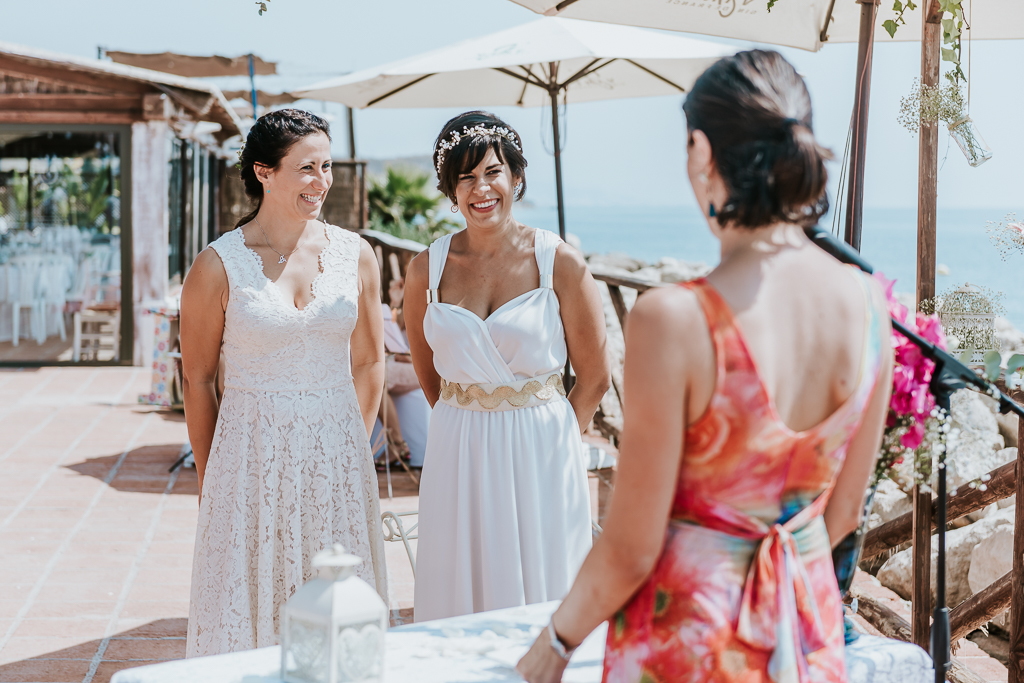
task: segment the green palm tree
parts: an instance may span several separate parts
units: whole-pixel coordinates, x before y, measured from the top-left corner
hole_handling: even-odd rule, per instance
[[[458,228],[459,224],[445,217],[438,217],[438,207],[443,200],[443,196],[427,187],[431,179],[430,174],[405,167],[388,167],[384,178],[372,178],[368,192],[370,227],[395,236],[428,244],[438,237]]]

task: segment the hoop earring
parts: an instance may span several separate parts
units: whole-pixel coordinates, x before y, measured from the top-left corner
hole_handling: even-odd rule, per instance
[[[709,216],[710,218],[714,218],[716,216],[716,212],[715,207],[713,203],[709,203]]]
[[[457,204],[453,204],[451,207],[451,212],[454,213],[458,213],[459,211],[458,205]]]

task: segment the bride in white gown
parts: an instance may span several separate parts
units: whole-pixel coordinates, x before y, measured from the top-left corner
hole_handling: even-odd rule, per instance
[[[440,187],[466,217],[467,229],[440,239],[410,264],[405,295],[406,322],[415,369],[428,400],[433,406],[420,491],[419,534],[414,617],[421,621],[563,598],[591,545],[590,504],[580,431],[587,426],[610,382],[603,311],[598,290],[581,255],[550,232],[528,228],[512,218],[511,206],[525,191],[525,163],[517,134],[498,118],[483,112],[469,112],[449,121],[439,137],[434,156]],[[560,378],[568,355],[577,378],[567,398]]]

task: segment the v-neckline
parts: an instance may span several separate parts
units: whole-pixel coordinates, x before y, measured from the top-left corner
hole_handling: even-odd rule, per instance
[[[327,242],[318,255],[318,273],[310,283],[310,291],[312,298],[304,307],[300,308],[295,305],[294,298],[290,303],[277,283],[265,274],[263,258],[246,243],[244,232],[241,227],[237,228],[243,248],[250,253],[255,260],[255,264],[260,274],[267,284],[271,285],[280,298],[286,305],[286,307],[299,314],[305,314],[321,297],[317,295],[317,286],[325,271],[324,258],[333,243],[328,230],[328,226],[324,222],[324,235]]]
[[[485,327],[493,317],[511,304],[545,289],[554,289],[543,285],[544,272],[543,274],[538,251],[538,241],[539,228],[534,228],[534,238],[533,242],[534,252],[534,260],[537,267],[541,282],[541,286],[525,291],[500,305],[489,313],[486,317],[482,317],[470,309],[455,304],[439,301],[432,302],[455,309],[463,311],[482,323]],[[451,241],[455,233],[452,233],[448,238],[448,242],[445,249],[444,262],[441,267],[441,273],[438,278],[438,292],[440,289],[440,280],[443,276],[444,266],[446,265]]]

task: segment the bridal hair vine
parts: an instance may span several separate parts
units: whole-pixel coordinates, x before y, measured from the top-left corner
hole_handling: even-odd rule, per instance
[[[463,138],[489,136],[501,136],[508,140],[517,151],[522,151],[516,133],[505,127],[494,126],[487,128],[483,123],[472,127],[463,127],[462,132],[453,131],[448,139],[440,141],[435,152],[437,156],[436,172],[440,176],[446,153],[456,147]]]

